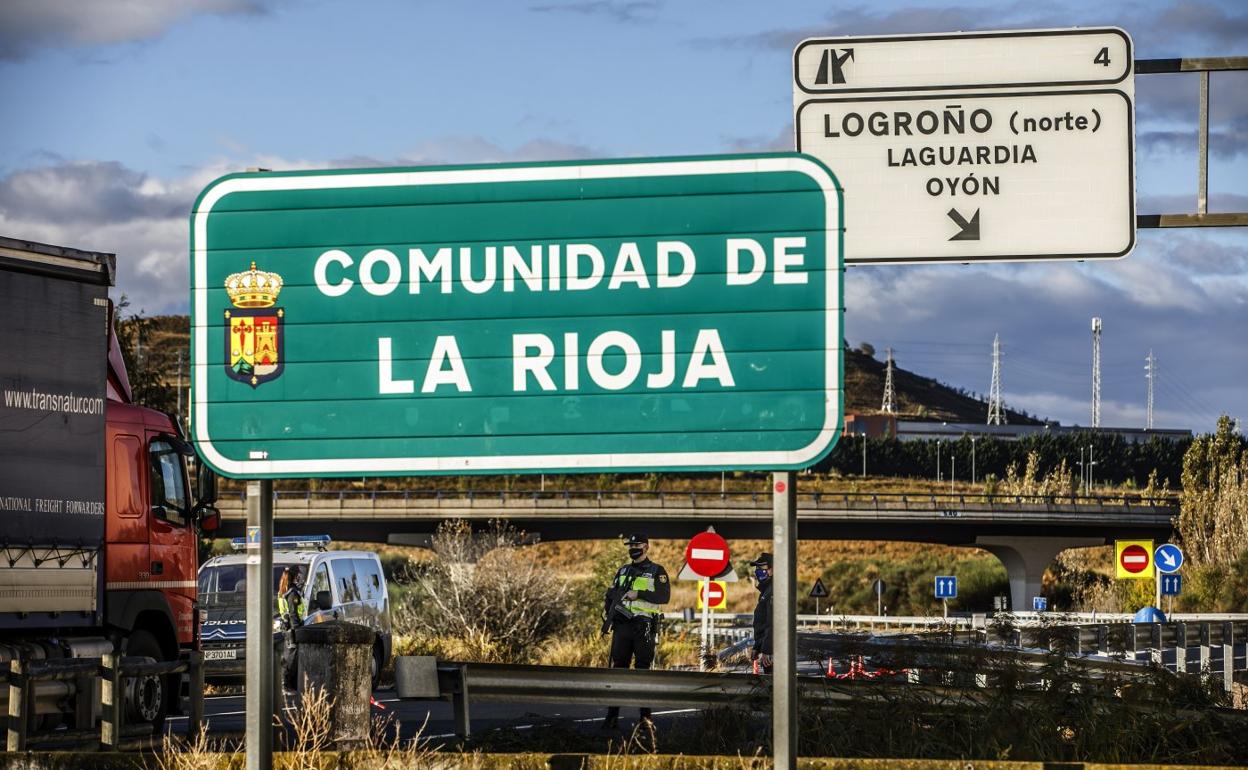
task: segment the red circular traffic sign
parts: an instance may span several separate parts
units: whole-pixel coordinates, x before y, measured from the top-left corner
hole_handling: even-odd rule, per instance
[[[1148,550],[1139,545],[1133,544],[1126,547],[1122,550],[1119,558],[1122,569],[1127,572],[1132,573],[1139,573],[1144,571],[1149,567],[1150,559]]]
[[[685,554],[687,564],[694,573],[702,577],[713,578],[723,573],[728,565],[730,555],[727,542],[718,534],[711,532],[702,532],[692,538],[687,546]]]
[[[702,603],[709,608],[717,608],[725,604],[726,598],[726,594],[719,584],[713,581],[709,581],[699,586],[699,591]]]

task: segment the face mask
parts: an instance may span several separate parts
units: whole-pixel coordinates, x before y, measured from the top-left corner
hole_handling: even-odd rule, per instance
[[[639,558],[643,555],[643,549],[639,547],[628,548],[628,554],[631,559],[635,560]]]
[[[758,582],[763,582],[768,578],[767,571],[764,567],[759,567],[755,569],[755,576]]]

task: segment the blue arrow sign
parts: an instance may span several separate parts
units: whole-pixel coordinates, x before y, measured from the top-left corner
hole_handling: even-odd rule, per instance
[[[1156,567],[1161,573],[1166,574],[1176,573],[1181,567],[1184,562],[1184,557],[1180,548],[1175,544],[1165,543],[1158,546],[1155,550],[1154,557]]]
[[[1164,574],[1160,577],[1161,595],[1166,596],[1175,596],[1180,594],[1182,589],[1182,579],[1180,574]]]
[[[1047,597],[1037,596],[1033,598],[1033,611],[1040,612],[1047,611]]]
[[[936,576],[934,582],[935,599],[951,599],[957,597],[957,580],[956,576]]]

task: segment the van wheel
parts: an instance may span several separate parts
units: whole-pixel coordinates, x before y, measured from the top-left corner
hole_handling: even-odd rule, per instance
[[[381,641],[376,641],[373,647],[372,654],[371,681],[371,686],[374,691],[378,689],[380,682],[380,678],[384,664],[384,649]]]
[[[170,683],[174,675],[166,676],[145,676],[128,678],[125,685],[127,720],[132,723],[150,723],[153,727],[153,735],[158,736],[162,733],[172,691]],[[164,655],[154,635],[145,630],[136,630],[127,639],[125,653],[126,657],[148,657],[155,661],[164,661]]]

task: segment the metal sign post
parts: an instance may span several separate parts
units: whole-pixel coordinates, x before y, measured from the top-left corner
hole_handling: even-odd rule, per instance
[[[774,567],[773,582],[773,749],[775,770],[795,770],[798,739],[796,691],[796,592],[797,529],[796,474],[790,471],[775,472],[773,479],[773,547]]]
[[[709,592],[711,580],[707,578],[701,581],[699,588],[702,598],[701,630],[700,665],[701,670],[709,670],[708,659],[710,647],[709,638],[710,621]]]
[[[273,525],[273,480],[249,481],[247,485],[246,592],[246,714],[245,754],[247,770],[271,770],[273,746],[274,683],[273,670],[273,566],[272,547]]]

